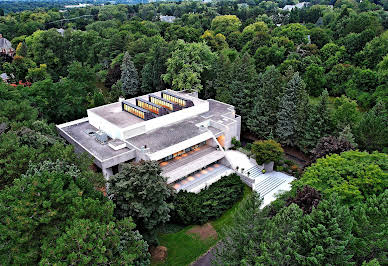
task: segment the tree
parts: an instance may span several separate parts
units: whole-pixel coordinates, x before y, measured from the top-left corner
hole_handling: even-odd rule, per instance
[[[265,70],[267,66],[275,65],[275,66],[279,65],[284,61],[286,52],[286,48],[281,46],[280,48],[277,44],[275,44],[270,47],[268,46],[262,46],[258,48],[257,49],[254,55],[254,58],[256,63],[257,69],[261,72]]]
[[[356,56],[358,59],[361,65],[362,66],[367,68],[374,69],[383,58],[388,52],[388,30],[385,31],[385,32],[380,35],[376,37],[365,45],[364,49],[358,54]]]
[[[241,206],[233,216],[233,226],[228,226],[225,231],[225,237],[223,238],[222,245],[217,246],[216,251],[216,259],[212,261],[215,262],[219,265],[239,265],[243,262],[247,262],[246,257],[247,253],[247,249],[251,244],[252,239],[259,240],[257,239],[262,239],[263,231],[263,227],[265,223],[266,217],[264,213],[260,208],[262,200],[256,192],[254,192],[241,202]]]
[[[117,64],[113,64],[108,70],[105,81],[104,85],[108,88],[111,88],[121,77],[121,68],[120,64],[116,63]]]
[[[372,109],[365,113],[364,113],[356,130],[356,140],[360,147],[361,148],[366,149],[370,151],[375,150],[382,150],[388,146],[388,126],[387,128],[388,120],[388,113],[384,104],[381,100]]]
[[[34,82],[40,81],[51,78],[47,72],[47,65],[43,64],[42,63],[39,67],[33,68],[28,69],[28,73],[27,74],[26,79],[27,81]]]
[[[23,57],[26,57],[28,53],[26,43],[24,42],[20,42],[17,47],[16,50],[16,55]]]
[[[293,204],[293,203],[297,205],[302,209],[304,214],[309,214],[312,212],[313,208],[316,208],[321,200],[321,194],[315,189],[311,187],[307,186],[306,186],[302,188],[304,189],[299,189],[297,192],[296,196],[287,199],[287,204],[286,206]]]
[[[211,30],[213,30],[216,34],[220,33],[227,37],[233,32],[239,31],[242,24],[238,17],[234,15],[226,15],[222,16],[217,16],[212,20],[211,25]]]
[[[178,40],[176,48],[171,57],[167,61],[167,73],[161,76],[165,82],[171,84],[173,90],[201,90],[203,87],[202,82],[203,74],[207,72],[211,71],[216,58],[216,56],[205,43],[186,43],[182,40]]]
[[[0,240],[5,244],[0,246],[0,261],[7,264],[51,264],[67,262],[92,264],[105,262],[122,263],[124,258],[129,263],[139,261],[147,261],[149,257],[147,250],[148,246],[134,230],[134,224],[128,220],[116,223],[113,216],[113,203],[96,190],[89,181],[76,166],[57,161],[56,163],[46,162],[33,166],[10,186],[0,191]],[[132,241],[125,241],[125,232],[132,234]]]
[[[356,101],[352,100],[347,97],[343,95],[339,98],[337,97],[334,102],[334,106],[335,108],[332,114],[334,126],[338,131],[341,130],[348,125],[352,128],[354,129],[358,124],[362,116],[358,108]]]
[[[125,96],[129,97],[137,96],[139,93],[139,79],[137,71],[128,52],[126,52],[123,58],[123,61],[121,65],[121,86],[122,90],[125,95]]]
[[[252,153],[253,153],[258,164],[260,164],[267,163],[272,161],[275,162],[279,161],[282,156],[284,152],[280,144],[276,142],[273,140],[262,140],[258,141],[255,141],[252,145]]]
[[[333,154],[324,158],[319,158],[316,162],[306,169],[301,178],[296,182],[294,187],[296,188],[308,185],[320,191],[325,196],[329,196],[334,193],[337,193],[341,201],[346,204],[353,204],[364,200],[372,195],[379,195],[384,191],[388,184],[388,174],[384,172],[388,164],[388,158],[386,154],[376,152],[372,153],[355,151],[346,151],[339,154]]]
[[[298,71],[292,77],[285,87],[284,92],[279,104],[279,112],[277,113],[277,117],[276,134],[280,142],[289,145],[296,145],[297,141],[298,125],[299,121],[298,116],[298,111],[303,103],[304,92],[305,88],[305,84],[300,77]]]
[[[134,231],[135,225],[129,218],[116,222],[111,222],[106,224],[102,224],[93,220],[87,219],[76,219],[56,241],[55,246],[47,245],[42,248],[43,256],[41,263],[46,264],[56,263],[79,264],[120,264],[124,263],[145,265],[149,264],[149,253],[147,252],[148,246],[138,231]]]
[[[260,210],[258,206],[258,195],[254,193],[243,205],[241,209],[237,214],[232,227],[227,230],[223,243],[218,249],[215,262],[221,265],[238,265],[243,264],[252,265],[259,263],[266,265],[298,265],[351,264],[352,252],[350,245],[353,238],[351,232],[353,219],[347,206],[343,206],[338,199],[334,196],[320,202],[310,213],[303,214],[302,210],[298,205],[293,204],[280,210],[272,219],[266,218],[267,210]]]
[[[325,86],[325,72],[324,68],[316,64],[312,64],[307,67],[303,77],[304,77],[304,81],[306,85],[307,90],[311,96],[317,97],[322,94],[324,86]]]
[[[331,115],[329,108],[329,98],[327,90],[324,90],[321,96],[317,105],[311,105],[309,114],[305,122],[304,127],[303,133],[299,142],[299,147],[304,150],[308,151],[315,147],[319,139],[329,134],[332,128],[332,124]]]
[[[312,153],[314,160],[325,156],[331,154],[335,154],[333,153],[339,154],[345,151],[351,150],[354,149],[353,145],[347,140],[343,138],[338,138],[334,136],[326,136],[328,137],[324,137],[319,140],[316,146],[312,151]]]
[[[259,84],[256,97],[254,102],[252,111],[248,114],[247,125],[249,130],[257,136],[262,139],[268,139],[270,134],[275,132],[275,130],[277,119],[277,114],[279,110],[279,103],[281,96],[283,92],[284,82],[284,78],[278,70],[273,66],[269,66],[265,72],[259,75]]]
[[[253,102],[253,97],[257,91],[257,82],[258,84],[257,75],[255,68],[254,61],[248,53],[245,53],[244,55],[235,59],[232,66],[232,73],[229,88],[231,92],[231,103],[236,107],[236,111],[243,117],[247,117],[251,111],[252,106]],[[246,121],[243,120],[243,126],[246,127]]]
[[[304,25],[297,23],[293,23],[287,25],[275,28],[273,34],[278,37],[285,36],[296,44],[307,44],[308,40],[307,37],[308,33],[308,29]]]
[[[360,203],[355,206],[352,212],[355,221],[354,226],[352,231],[355,238],[351,249],[355,251],[354,259],[358,265],[365,261],[374,258],[382,264],[387,260],[387,255],[386,248],[388,244],[388,225],[385,223],[388,212],[388,190],[385,190],[380,196],[372,195],[366,199],[365,203]]]
[[[163,43],[158,43],[153,46],[150,51],[149,56],[146,61],[146,63],[143,68],[141,73],[142,81],[141,88],[142,94],[146,94],[152,92],[161,90],[165,88],[165,85],[162,78],[163,73],[165,73],[167,69],[166,65],[168,57],[172,53],[168,49],[167,44]]]
[[[141,232],[145,232],[154,230],[158,226],[168,221],[170,217],[169,213],[172,205],[166,201],[172,195],[173,191],[167,184],[165,178],[161,176],[161,170],[159,166],[156,162],[145,162],[138,164],[125,164],[119,173],[111,177],[108,182],[108,194],[112,199],[116,206],[115,211],[115,216],[120,219],[131,216]]]

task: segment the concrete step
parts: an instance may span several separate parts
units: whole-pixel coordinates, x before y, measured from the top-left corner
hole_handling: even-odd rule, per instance
[[[272,176],[270,176],[268,177],[262,181],[256,184],[255,185],[254,190],[259,193],[261,197],[263,197],[270,192],[275,189],[287,180],[280,178]]]

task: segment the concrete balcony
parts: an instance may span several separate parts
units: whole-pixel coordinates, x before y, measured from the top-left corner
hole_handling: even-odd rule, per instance
[[[206,145],[201,147],[197,150],[193,151],[178,157],[168,162],[161,163],[162,171],[162,175],[167,178],[167,183],[171,183],[188,175],[207,166],[212,163],[216,162],[224,157],[224,152],[216,149],[212,147]]]

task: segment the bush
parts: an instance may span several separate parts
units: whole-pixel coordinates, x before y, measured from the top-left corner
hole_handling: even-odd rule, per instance
[[[242,146],[241,142],[234,137],[233,137],[231,141],[232,144],[235,149],[236,147],[236,149],[241,147]]]
[[[171,215],[171,222],[185,225],[196,224],[203,224],[212,219],[215,219],[219,217],[243,196],[244,185],[237,174],[232,174],[219,180],[197,194],[189,192],[181,191],[177,194],[173,201],[174,209]]]
[[[280,160],[284,152],[280,144],[273,140],[258,140],[260,141],[255,141],[252,146],[252,152],[255,156],[257,163],[260,164],[273,161],[276,162]]]

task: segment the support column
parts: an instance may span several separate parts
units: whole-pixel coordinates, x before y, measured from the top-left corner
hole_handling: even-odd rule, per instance
[[[109,180],[110,176],[114,175],[113,174],[112,168],[103,168],[102,170],[104,178],[107,180]]]

